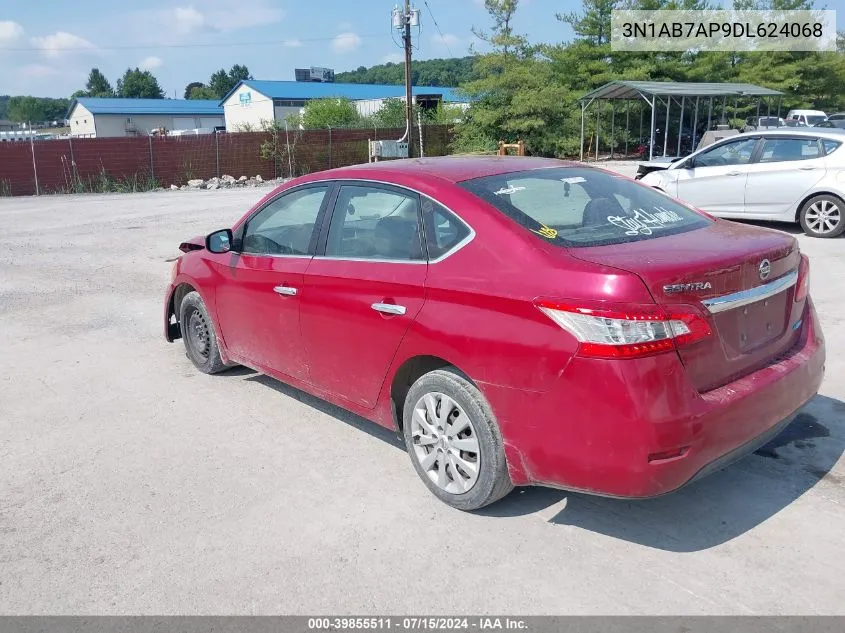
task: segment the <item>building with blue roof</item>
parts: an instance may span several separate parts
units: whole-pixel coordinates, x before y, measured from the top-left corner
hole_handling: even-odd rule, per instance
[[[68,118],[72,137],[112,137],[145,136],[162,128],[168,132],[191,130],[209,133],[224,126],[224,109],[217,100],[100,98],[81,97],[73,100],[69,107]]]
[[[333,83],[281,81],[245,80],[238,83],[220,102],[224,112],[227,133],[260,128],[263,121],[284,120],[293,114],[298,114],[308,101],[323,98],[346,98],[355,102],[361,116],[368,116],[378,111],[386,99],[405,99],[405,85]],[[436,107],[438,103],[455,104],[466,104],[466,100],[455,87],[428,86],[413,86],[412,91],[415,102],[424,108]]]

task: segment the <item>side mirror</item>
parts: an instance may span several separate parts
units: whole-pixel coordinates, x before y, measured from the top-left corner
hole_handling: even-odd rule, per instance
[[[232,248],[233,236],[231,229],[223,229],[212,233],[207,236],[205,242],[206,248],[210,253],[221,254],[229,252]]]

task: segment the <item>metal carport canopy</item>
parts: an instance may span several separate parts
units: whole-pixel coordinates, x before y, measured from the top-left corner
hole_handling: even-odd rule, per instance
[[[659,96],[687,97],[736,96],[776,96],[784,94],[778,91],[750,84],[740,83],[708,83],[684,82],[630,81],[613,81],[585,94],[579,101],[602,99],[615,100],[636,99],[644,95]]]
[[[668,106],[673,99],[684,100],[688,97],[696,99],[696,117],[699,99],[703,97],[712,99],[716,97],[762,97],[779,96],[784,93],[775,90],[745,83],[719,83],[644,81],[630,81],[617,80],[608,83],[583,95],[579,100],[581,107],[581,144],[580,158],[584,159],[584,148],[585,116],[586,110],[595,100],[632,100],[643,99],[650,105],[652,114],[650,127],[649,160],[653,157],[654,146],[655,106],[658,97],[666,97],[668,120]],[[664,138],[664,155],[666,155],[667,132]],[[596,137],[596,156],[598,159],[598,131]],[[678,145],[680,149],[680,131]],[[682,118],[680,128],[684,123]]]

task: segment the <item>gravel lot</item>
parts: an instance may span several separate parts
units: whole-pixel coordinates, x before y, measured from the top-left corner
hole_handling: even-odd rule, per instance
[[[844,240],[798,239],[812,261],[812,289],[828,341],[827,377],[818,396],[795,423],[765,452],[670,496],[646,502],[624,502],[540,489],[523,489],[482,513],[466,514],[447,508],[425,490],[395,437],[372,424],[246,369],[208,378],[193,369],[180,344],[168,345],[162,338],[162,299],[180,240],[228,225],[267,189],[0,199],[0,543],[0,614],[272,614],[343,613],[684,614],[845,613],[844,535],[845,531],[845,427]]]

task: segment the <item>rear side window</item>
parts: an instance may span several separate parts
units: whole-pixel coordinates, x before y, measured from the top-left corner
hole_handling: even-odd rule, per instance
[[[459,184],[478,197],[492,205],[532,232],[555,244],[571,247],[594,246],[632,242],[685,232],[708,226],[712,221],[649,187],[598,169],[580,168],[551,168],[509,173],[466,181]]]
[[[787,138],[765,138],[759,162],[764,163],[807,160],[820,157],[820,153],[818,141],[814,138],[807,139]]]
[[[433,260],[442,256],[460,243],[469,235],[470,231],[466,225],[440,204],[428,198],[423,197],[422,202],[423,220],[425,229],[428,257]]]
[[[840,142],[828,139],[823,139],[822,142],[824,149],[826,155],[830,154],[838,148],[841,144]]]
[[[419,198],[416,194],[369,186],[345,185],[340,188],[328,235],[326,256],[357,259],[402,260],[415,261],[424,259],[419,224]]]

